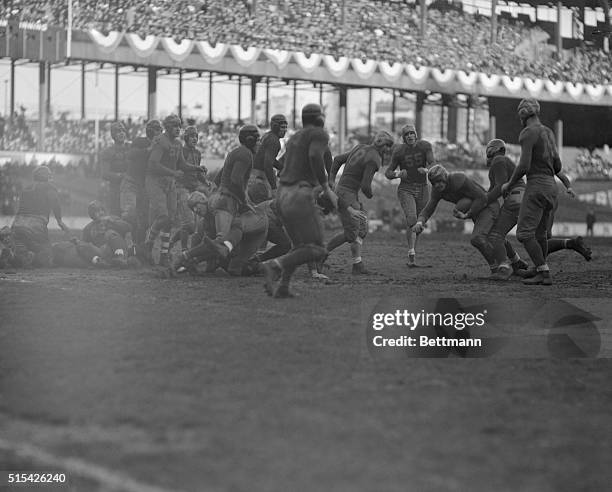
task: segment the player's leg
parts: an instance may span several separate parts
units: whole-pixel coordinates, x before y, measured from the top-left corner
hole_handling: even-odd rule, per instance
[[[126,257],[127,244],[124,238],[114,230],[109,230],[104,234],[105,244],[112,253],[110,260],[112,266],[123,268],[127,267],[127,255]]]
[[[160,236],[160,258],[159,265],[165,267],[170,265],[169,253],[171,232],[172,228],[172,220],[176,215],[177,200],[176,189],[174,179],[170,178],[164,178],[163,187],[164,185],[165,203],[165,219],[161,224],[159,236]]]
[[[408,245],[408,259],[407,266],[412,267],[416,266],[416,253],[415,249],[416,247],[417,235],[412,231],[412,227],[416,224],[417,218],[417,205],[414,191],[411,191],[398,189],[398,199],[406,220],[406,237]]]
[[[279,286],[274,293],[275,297],[291,297],[289,287],[291,278],[297,266],[312,261],[316,262],[322,260],[327,254],[323,240],[323,229],[319,214],[316,208],[313,190],[308,183],[299,183],[291,186],[283,186],[279,189],[278,196],[279,210],[284,227],[294,246],[290,252],[277,259],[268,261],[262,265],[266,276],[266,290],[271,294],[273,279],[281,269],[281,278]]]
[[[485,208],[473,219],[474,225],[470,239],[470,243],[478,250],[486,261],[492,272],[496,269],[498,264],[495,260],[494,251],[491,243],[489,240],[489,235],[497,218],[499,211],[499,205],[495,202]],[[505,258],[505,249],[504,256]]]
[[[544,252],[541,245],[541,235],[543,230],[546,235],[548,215],[546,212],[546,198],[542,192],[537,186],[530,187],[529,183],[520,210],[517,231],[517,239],[522,243],[530,257],[534,265],[533,277],[523,280],[527,285],[538,284],[550,285],[552,283],[548,266],[545,260]],[[527,275],[532,276],[530,271]]]
[[[527,263],[522,260],[511,244],[507,239],[507,235],[517,223],[522,193],[520,198],[515,200],[510,197],[506,199],[501,209],[489,234],[489,240],[491,244],[494,263],[498,265],[497,271],[492,274],[492,279],[497,280],[506,280],[510,277],[512,273],[522,268],[527,268]]]
[[[170,220],[168,215],[167,200],[166,194],[161,184],[161,178],[146,176],[146,188],[149,204],[149,221],[150,226],[147,232],[144,245],[145,247],[145,255],[148,261],[153,263],[152,252],[155,241],[160,235],[161,230],[166,228]]]

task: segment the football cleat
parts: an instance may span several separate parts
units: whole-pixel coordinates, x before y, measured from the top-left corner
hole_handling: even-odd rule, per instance
[[[536,275],[530,278],[526,278],[521,282],[525,285],[543,285],[548,286],[552,285],[552,280],[550,272],[537,272]]]
[[[352,265],[352,275],[368,275],[370,272],[364,267],[363,262],[359,262]]]
[[[512,275],[513,271],[509,266],[505,265],[500,265],[491,275],[489,278],[492,280],[507,281],[510,277]]]
[[[515,262],[512,263],[512,269],[514,274],[518,274],[517,272],[520,270],[526,270],[529,268],[529,264],[525,261],[521,259],[520,259]]]
[[[289,290],[289,286],[287,285],[279,285],[275,292],[274,293],[274,297],[277,298],[293,298],[297,296]]]
[[[316,271],[313,271],[311,274],[312,279],[316,280],[325,281],[329,280],[329,278],[327,275],[320,273]]]
[[[586,261],[591,261],[592,257],[592,253],[591,249],[586,246],[582,237],[578,236],[573,239],[568,241],[568,248],[572,249],[582,255]]]
[[[535,267],[530,267],[526,269],[520,269],[515,271],[515,274],[523,278],[530,278],[534,277],[537,273]]]
[[[203,237],[203,241],[210,250],[212,252],[216,255],[217,258],[222,260],[228,258],[230,252],[228,248],[223,244],[217,241],[213,240],[207,236]]]
[[[273,260],[262,263],[261,266],[264,274],[265,282],[264,286],[265,290],[268,295],[275,295],[274,290],[274,284],[280,277],[281,269],[277,262]]]

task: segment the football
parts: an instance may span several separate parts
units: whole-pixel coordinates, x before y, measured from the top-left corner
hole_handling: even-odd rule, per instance
[[[470,208],[472,204],[473,200],[469,198],[462,198],[455,204],[455,209],[463,213],[466,213]]]

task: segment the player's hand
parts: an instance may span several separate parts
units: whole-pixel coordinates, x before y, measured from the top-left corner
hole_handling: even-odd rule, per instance
[[[419,167],[418,169],[417,167],[417,172],[421,174],[427,174],[428,171],[427,168],[423,167]]]
[[[424,224],[422,222],[418,222],[412,227],[412,231],[417,235],[422,233],[425,228]]]
[[[367,216],[365,212],[361,210],[358,210],[350,206],[347,209],[353,220],[365,221],[367,218]]]
[[[397,172],[397,177],[404,180],[408,178],[408,174],[407,170],[404,169]]]
[[[509,189],[509,183],[504,183],[501,187],[501,192],[502,196],[506,197],[508,195]]]
[[[462,220],[466,220],[468,217],[467,213],[462,212],[456,209],[454,209],[453,212],[453,216],[457,218]]]
[[[332,208],[333,206],[332,211],[333,211],[337,210],[338,206],[338,198],[336,194],[331,188],[327,187],[323,191],[325,195],[329,200],[331,202]]]
[[[575,199],[577,196],[578,195],[574,192],[573,188],[569,187],[566,191],[570,196],[570,197]]]

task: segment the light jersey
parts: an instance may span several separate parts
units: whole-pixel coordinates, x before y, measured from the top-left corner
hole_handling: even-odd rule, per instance
[[[56,188],[51,183],[45,182],[34,182],[23,189],[20,196],[19,208],[16,215],[23,215],[36,216],[44,219],[48,224],[49,216],[51,211],[59,213],[60,207],[59,196]]]
[[[429,201],[417,219],[423,223],[429,219],[435,210],[440,200],[444,200],[456,204],[461,198],[468,198],[473,200],[470,210],[468,211],[473,218],[486,204],[486,193],[483,187],[461,172],[450,173],[446,188],[441,192],[432,187],[430,200]]]
[[[285,163],[280,175],[280,183],[286,185],[291,185],[303,181],[307,182],[314,187],[320,184],[326,183],[327,179],[324,165],[313,169],[310,164],[309,151],[311,144],[317,142],[325,147],[325,152],[329,151],[328,147],[329,137],[327,133],[323,128],[317,127],[308,127],[298,131],[288,140],[286,149],[285,159]]]
[[[528,180],[530,176],[539,175],[543,175],[552,176],[561,171],[561,164],[555,142],[555,136],[551,129],[540,123],[529,125],[522,130],[519,136],[519,144],[523,145],[524,142],[530,143],[532,150],[531,160],[529,169],[526,173]]]
[[[220,186],[240,201],[244,202],[246,194],[246,190],[253,165],[253,152],[243,145],[240,145],[229,152],[225,160],[221,173],[220,182]]]
[[[334,162],[333,171],[337,172],[344,163],[344,169],[337,186],[342,187],[357,192],[361,189],[366,197],[371,198],[372,196],[371,184],[375,173],[379,170],[382,164],[382,159],[374,147],[370,145],[358,144],[349,152],[335,157]]]
[[[433,163],[433,150],[431,144],[424,140],[418,140],[414,146],[410,146],[404,143],[396,145],[392,152],[390,168],[393,169],[406,170],[408,174],[407,178],[401,180],[399,187],[406,187],[410,184],[427,184],[427,177],[426,173],[422,174],[418,172],[418,168],[423,167],[427,167],[428,163]]]

